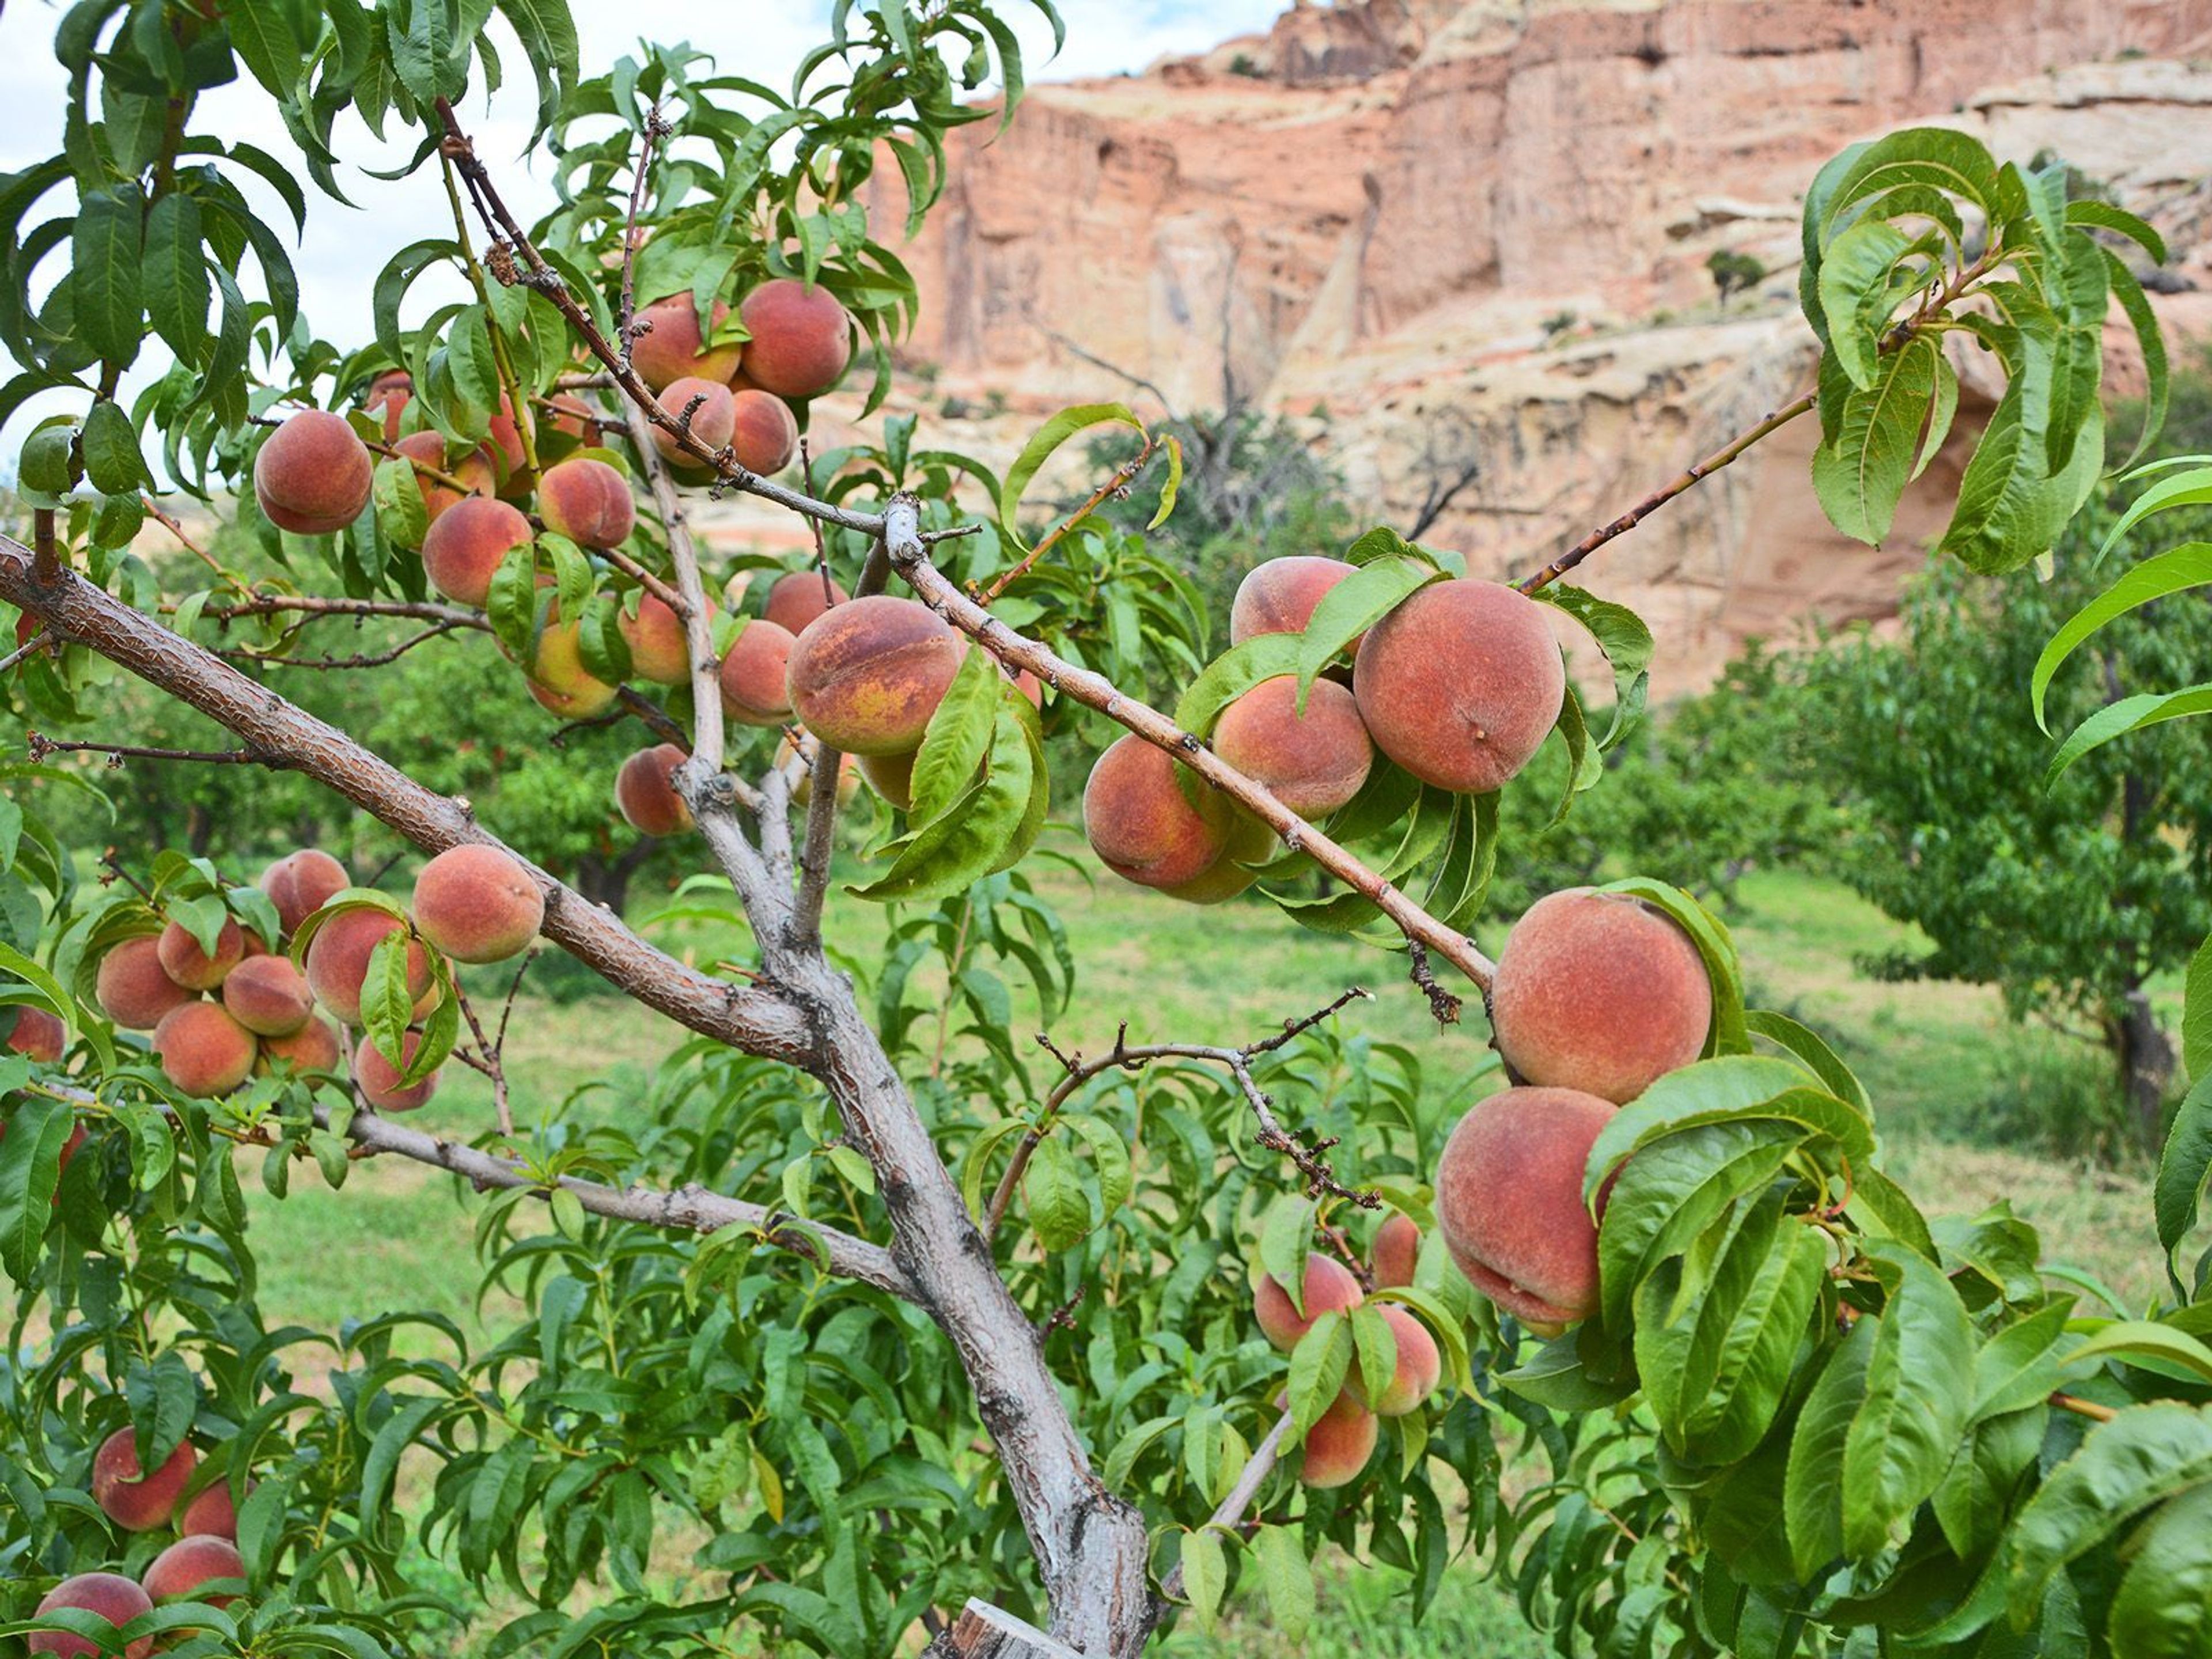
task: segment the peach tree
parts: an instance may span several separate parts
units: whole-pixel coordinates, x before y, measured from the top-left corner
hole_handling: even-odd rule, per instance
[[[937,447],[898,400],[891,355],[921,297],[887,238],[932,210],[956,126],[1014,114],[1019,40],[992,0],[842,0],[787,88],[656,47],[587,76],[563,0],[85,0],[61,16],[61,149],[0,183],[6,411],[48,398],[17,463],[27,533],[0,539],[10,708],[33,732],[0,809],[0,1261],[17,1295],[0,1391],[7,1633],[46,1653],[714,1653],[1135,1655],[1164,1626],[1258,1596],[1287,1644],[1302,1639],[1322,1549],[1405,1570],[1417,1615],[1456,1557],[1486,1553],[1563,1652],[2200,1653],[2212,1570],[2212,1369],[2201,1265],[2145,1310],[2042,1260],[2033,1230],[2006,1210],[1936,1221],[1884,1173],[1872,1102],[1837,1054],[1799,1021],[1749,1008],[1727,930],[1685,892],[1639,878],[1546,896],[1509,930],[1487,916],[1502,793],[1550,744],[1567,814],[1641,711],[1654,639],[1632,614],[1562,579],[1790,420],[1820,419],[1811,487],[1840,529],[1878,541],[1908,480],[1950,436],[1965,352],[2002,380],[1939,552],[1987,573],[2042,556],[2105,471],[2104,326],[2117,305],[2163,388],[2164,356],[2129,256],[2162,257],[2149,225],[1943,130],[1910,130],[1844,151],[1808,188],[1802,290],[1820,367],[1807,392],[1511,585],[1386,528],[1257,567],[1236,597],[1222,653],[1190,576],[1097,509],[1150,467],[1171,512],[1180,453],[1121,405],[1053,418],[1005,469]],[[1083,836],[1129,906],[1265,899],[1296,924],[1403,956],[1402,994],[1450,1022],[1480,998],[1509,1087],[1476,1101],[1357,1029],[1362,992],[1330,986],[1243,1045],[1120,1037],[1088,1054],[1058,1040],[1080,967],[1033,872],[1059,859],[1046,742],[1092,750]],[[375,673],[422,647],[501,657],[558,729],[619,723],[637,746],[600,787],[610,828],[690,848],[696,871],[665,915],[724,944],[683,961],[507,848],[522,830],[428,787],[285,694],[300,673]],[[357,1164],[442,1169],[471,1190],[485,1338],[433,1313],[374,1308],[328,1331],[264,1318],[246,1182],[291,1205],[343,1206]],[[65,844],[56,799],[99,787],[72,753],[143,766],[267,768],[326,788],[427,855],[392,884],[296,845],[258,871],[169,848]],[[517,1099],[502,1054],[538,938],[686,1036],[639,1091],[612,1103]],[[287,234],[319,234],[363,133],[409,141],[392,185],[446,202],[453,233],[386,251],[369,314],[327,341],[301,313]],[[525,225],[461,110],[522,69],[557,204]],[[125,673],[228,730],[234,748],[158,749],[101,736],[108,690]],[[686,514],[733,493],[792,514],[811,556],[717,558]],[[1129,457],[1058,522],[1024,520],[1023,500],[1071,439],[1105,428]],[[2212,1141],[2192,1095],[2153,1194],[2160,1243],[2186,1243]],[[203,93],[243,79],[278,111],[295,154],[279,158],[197,118]],[[2036,688],[2104,615],[2205,574],[2192,548],[2147,564],[2059,639]],[[1611,663],[1610,709],[1593,719],[1567,684],[1559,641],[1578,632]],[[2094,716],[2057,757],[2207,702],[2200,688]],[[883,915],[884,950],[860,961],[824,945],[830,892]],[[165,503],[185,494],[233,518],[253,558],[226,563]],[[857,439],[811,453],[814,401],[851,377]],[[437,1085],[456,1066],[487,1079],[491,1111],[469,1121]],[[1018,1038],[1016,986],[1046,1030]]]

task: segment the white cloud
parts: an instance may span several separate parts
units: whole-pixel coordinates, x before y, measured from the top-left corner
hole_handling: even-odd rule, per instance
[[[407,157],[418,134],[388,123],[395,141],[377,148],[357,121],[341,117],[339,149],[349,165],[339,173],[351,210],[310,189],[307,235],[293,252],[307,316],[325,337],[350,342],[368,337],[372,284],[386,259],[410,241],[450,233],[450,213],[434,168],[391,183],[366,177],[363,168],[391,169]],[[1283,9],[1284,0],[1060,0],[1067,44],[1055,59],[1049,26],[1029,0],[1000,0],[1000,11],[1014,26],[1032,82],[1139,71],[1164,53],[1200,51],[1231,35],[1261,28]],[[572,0],[586,65],[610,64],[645,39],[688,42],[714,55],[718,68],[780,86],[826,30],[829,0],[728,0],[707,7],[666,0]],[[58,135],[66,80],[50,48],[62,8],[49,1],[0,10],[0,170],[20,168],[48,155]],[[499,164],[519,155],[527,137],[534,97],[519,51],[502,32],[497,38],[509,81],[488,110],[480,94],[464,111],[487,159]],[[252,142],[287,161],[297,154],[258,87],[244,81],[207,94],[195,117],[195,130]],[[554,202],[542,159],[532,176],[514,163],[500,167],[503,191],[526,223]],[[54,394],[35,400],[0,428],[0,474],[10,474],[21,437],[41,415],[80,406],[82,398]],[[263,185],[246,185],[271,222],[289,229],[289,217]],[[158,343],[149,343],[149,355],[126,382],[126,391],[159,372]],[[424,307],[435,301],[428,279],[417,289]]]

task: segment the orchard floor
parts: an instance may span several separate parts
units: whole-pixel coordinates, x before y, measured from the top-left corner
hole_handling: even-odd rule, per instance
[[[1853,961],[1912,943],[1903,931],[1835,883],[1777,872],[1747,877],[1730,918],[1756,1002],[1818,1024],[1857,1070],[1875,1097],[1891,1170],[1937,1212],[1972,1213],[2003,1199],[2041,1232],[2047,1250],[2139,1307],[2161,1276],[2150,1220],[2147,1165],[2100,1163],[2082,1152],[2112,1133],[2099,1054],[2051,1031],[2008,1024],[1994,992],[1976,987],[1875,982]],[[1471,1095],[1484,1052],[1479,1007],[1464,1028],[1438,1030],[1390,956],[1297,930],[1259,902],[1200,911],[1054,873],[1046,889],[1066,923],[1080,973],[1074,1007],[1052,1033],[1063,1048],[1102,1048],[1126,1018],[1133,1038],[1247,1042],[1357,982],[1378,994],[1344,1016],[1361,1030],[1414,1048],[1428,1089]],[[267,1319],[329,1327],[345,1316],[431,1305],[477,1331],[506,1310],[473,1305],[468,1274],[422,1275],[419,1264],[471,1249],[472,1205],[450,1180],[392,1160],[356,1166],[345,1194],[333,1196],[308,1177],[280,1205],[250,1184]],[[1415,1659],[1475,1651],[1515,1659],[1544,1651],[1504,1592],[1468,1564],[1455,1567],[1423,1626],[1410,1626],[1393,1576],[1334,1564],[1323,1571],[1321,1620],[1303,1650],[1313,1658]],[[678,1039],[666,1023],[616,1000],[560,1007],[524,1000],[507,1043],[518,1118],[609,1073],[614,1084],[588,1109],[619,1113],[625,1079],[639,1079]],[[1187,1659],[1254,1659],[1283,1650],[1260,1616],[1234,1610],[1216,1637],[1181,1634],[1168,1650]],[[489,1091],[477,1075],[453,1066],[439,1097],[416,1121],[462,1133],[489,1118]],[[835,942],[864,961],[875,957],[876,924],[865,906],[833,906]],[[707,956],[735,946],[693,933],[662,942]],[[592,1033],[587,1055],[571,1046],[581,1030]],[[1035,1028],[1018,1008],[1018,1039]]]

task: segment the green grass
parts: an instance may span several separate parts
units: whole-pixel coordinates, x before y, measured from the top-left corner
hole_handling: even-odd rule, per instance
[[[1990,989],[1952,985],[1875,983],[1856,972],[1853,958],[1911,943],[1904,932],[1838,884],[1785,872],[1747,878],[1731,919],[1755,1004],[1788,1010],[1827,1032],[1874,1092],[1891,1171],[1935,1213],[1971,1213],[2003,1198],[2042,1232],[2048,1249],[2141,1304],[2160,1282],[2143,1164],[2104,1165],[2035,1149],[2068,1144],[2067,1127],[2106,1110],[2102,1057],[2041,1028],[2014,1027]],[[1393,955],[1298,931],[1259,902],[1195,910],[1055,872],[1045,881],[1081,967],[1075,1006],[1052,1030],[1060,1046],[1098,1051],[1126,1018],[1133,1038],[1247,1042],[1357,982],[1377,993],[1342,1016],[1348,1027],[1414,1048],[1431,1090],[1471,1099],[1495,1082],[1470,1080],[1486,1050],[1479,1005],[1460,1027],[1437,1029]],[[330,1195],[305,1169],[281,1205],[249,1181],[267,1319],[330,1328],[344,1316],[432,1307],[477,1334],[503,1323],[512,1304],[473,1307],[472,1195],[416,1166],[381,1159],[356,1165],[343,1196]],[[1301,1650],[1314,1659],[1406,1659],[1478,1651],[1516,1659],[1545,1650],[1505,1595],[1468,1561],[1453,1566],[1425,1622],[1412,1626],[1395,1574],[1324,1561],[1317,1624]],[[683,1039],[669,1022],[611,998],[557,1004],[526,998],[515,1013],[508,1049],[518,1116],[526,1122],[599,1077],[611,1079],[578,1104],[586,1116],[618,1115],[652,1066]],[[1181,1659],[1257,1659],[1285,1647],[1249,1602],[1233,1607],[1216,1636],[1180,1632],[1169,1649]],[[483,1079],[454,1066],[417,1123],[459,1133],[489,1122],[492,1106]],[[864,963],[878,956],[883,921],[871,908],[848,902],[833,908],[832,943]],[[659,943],[705,963],[738,949],[741,941],[689,922],[661,932]],[[1016,1036],[1038,1029],[1037,1009],[1017,988]]]

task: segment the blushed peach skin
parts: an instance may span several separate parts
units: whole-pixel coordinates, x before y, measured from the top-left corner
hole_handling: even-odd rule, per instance
[[[1577,1090],[1528,1087],[1508,1090],[1477,1103],[1453,1128],[1435,1173],[1437,1219],[1455,1261],[1476,1287],[1502,1308],[1525,1320],[1565,1324],[1582,1319],[1595,1307],[1598,1296],[1597,1228],[1583,1200],[1584,1171],[1591,1146],[1617,1109],[1610,1103]]]
[[[1212,735],[1212,747],[1224,762],[1266,787],[1295,812],[1311,820],[1324,817],[1349,803],[1364,785],[1372,765],[1373,748],[1352,693],[1334,681],[1318,678],[1309,686],[1304,714],[1297,713],[1297,678],[1285,674],[1263,682],[1232,702],[1221,713]]]
[[[788,659],[788,702],[801,726],[832,747],[857,755],[890,754],[917,749],[960,664],[959,636],[942,619],[917,601],[889,595],[872,595],[836,605],[816,618],[795,641]]]
[[[1365,1300],[1357,1278],[1341,1264],[1316,1252],[1308,1256],[1302,1290],[1304,1312],[1301,1315],[1285,1289],[1270,1275],[1261,1273],[1254,1285],[1255,1317],[1270,1342],[1281,1352],[1291,1351],[1325,1311],[1347,1312]]]
[[[1232,647],[1267,634],[1304,632],[1321,599],[1358,568],[1347,562],[1315,556],[1288,556],[1264,562],[1246,573],[1231,603],[1229,635]]]
[[[252,472],[257,501],[264,515],[282,529],[301,534],[326,534],[350,525],[368,504],[373,485],[373,466],[369,452],[344,417],[327,410],[303,410],[288,416],[257,453]]]

